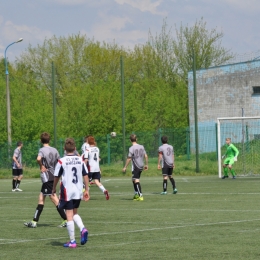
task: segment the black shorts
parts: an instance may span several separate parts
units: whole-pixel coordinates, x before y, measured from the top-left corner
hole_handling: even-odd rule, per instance
[[[172,176],[173,170],[173,168],[162,168],[162,175],[165,176]]]
[[[53,181],[50,181],[46,182],[42,184],[41,193],[43,193],[44,196],[51,195],[52,195],[53,183]]]
[[[68,201],[60,200],[58,206],[59,209],[71,210],[77,208],[79,208],[81,200],[82,199],[75,199]]]
[[[89,171],[88,176],[91,181],[92,178],[92,180],[96,179],[100,179],[101,177],[101,176],[100,172],[90,172]]]
[[[132,173],[132,178],[133,180],[138,179],[140,179],[142,171],[140,170],[133,170]]]
[[[18,176],[23,175],[23,169],[14,169],[13,167],[12,172],[13,177],[20,177]]]

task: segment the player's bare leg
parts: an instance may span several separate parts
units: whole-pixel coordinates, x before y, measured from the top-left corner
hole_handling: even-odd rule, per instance
[[[95,183],[104,194],[106,198],[106,200],[109,200],[109,196],[108,192],[102,184],[103,183],[100,183],[98,179],[95,179],[93,180]]]

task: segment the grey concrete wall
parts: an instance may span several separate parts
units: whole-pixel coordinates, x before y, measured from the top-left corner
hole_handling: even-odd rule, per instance
[[[200,143],[199,147],[201,152],[208,150],[214,150],[216,141],[215,134],[215,125],[218,117],[242,117],[242,108],[244,112],[244,116],[260,116],[260,95],[253,95],[253,86],[260,86],[260,60],[253,61],[217,67],[196,71],[197,85],[197,98],[198,120],[199,132],[205,131],[207,129],[212,132],[212,136],[207,138],[213,138],[214,142],[211,144],[212,148],[208,149],[209,144],[205,144],[205,134],[201,134],[199,137]],[[188,75],[188,86],[189,108],[189,121],[191,129],[191,148],[194,149],[194,135],[193,131],[194,127],[194,97],[193,72],[191,71]]]

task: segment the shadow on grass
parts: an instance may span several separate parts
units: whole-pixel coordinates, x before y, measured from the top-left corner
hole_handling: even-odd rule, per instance
[[[95,198],[91,197],[90,198],[89,200],[93,201],[91,200],[97,201],[98,199],[94,197]],[[94,195],[93,194],[93,196],[94,196]],[[83,202],[84,202],[84,201],[83,200]]]
[[[56,241],[52,241],[51,243],[50,241],[51,246],[53,246],[62,247],[64,243]]]

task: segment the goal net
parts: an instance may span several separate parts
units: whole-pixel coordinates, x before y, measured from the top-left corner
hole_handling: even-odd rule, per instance
[[[224,155],[226,151],[225,142],[225,138],[231,138],[231,142],[239,149],[238,161],[234,163],[233,167],[237,176],[254,176],[260,174],[260,117],[235,117],[217,118],[218,150],[218,174],[220,179],[223,174],[223,170],[222,168],[223,162],[222,155]]]

